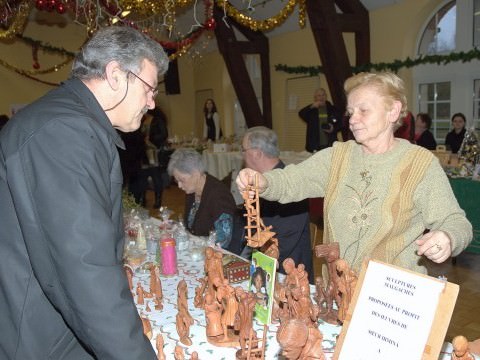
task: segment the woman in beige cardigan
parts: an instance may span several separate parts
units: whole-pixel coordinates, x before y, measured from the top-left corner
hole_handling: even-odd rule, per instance
[[[286,203],[312,197],[324,197],[324,243],[338,242],[340,246],[340,257],[345,259],[354,270],[359,270],[364,259],[371,258],[383,261],[426,274],[424,263],[425,257],[439,264],[464,250],[472,238],[472,228],[455,198],[443,169],[431,152],[394,136],[394,132],[401,124],[401,118],[406,115],[407,104],[403,82],[397,75],[390,73],[360,73],[346,80],[344,87],[347,95],[347,111],[350,117],[349,126],[355,137],[355,141],[337,142],[330,148],[320,151],[301,163],[261,174],[249,169],[242,170],[237,177],[238,188],[243,191],[254,175],[258,176],[261,197]]]

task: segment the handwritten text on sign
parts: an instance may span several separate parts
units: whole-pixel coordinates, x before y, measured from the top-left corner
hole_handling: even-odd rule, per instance
[[[392,360],[401,359],[421,359],[429,334],[437,306],[440,294],[444,287],[444,283],[435,279],[422,276],[380,263],[370,260],[359,296],[342,348],[339,360],[386,359]]]

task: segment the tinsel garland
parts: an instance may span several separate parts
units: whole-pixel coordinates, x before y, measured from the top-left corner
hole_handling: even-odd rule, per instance
[[[451,62],[455,62],[459,61],[464,62],[469,62],[475,59],[480,59],[480,51],[477,47],[467,52],[453,52],[447,55],[423,55],[415,59],[411,59],[408,57],[404,60],[395,60],[389,63],[382,62],[378,63],[368,63],[364,65],[352,67],[352,72],[355,73],[370,71],[379,71],[377,72],[388,71],[397,72],[402,68],[409,68],[424,64],[430,64],[445,65]],[[324,72],[322,66],[290,66],[283,64],[278,64],[274,66],[276,71],[282,71],[291,74],[305,74],[311,76],[316,76]]]
[[[0,26],[0,39],[9,39],[13,38],[17,34],[21,34],[25,26],[29,16],[31,8],[31,4],[30,0],[26,0],[19,4],[14,18],[10,26],[4,31]]]
[[[23,35],[16,35],[17,39],[20,40],[33,47],[37,47],[45,52],[53,54],[61,55],[69,58],[73,58],[75,57],[75,53],[67,50],[66,49],[53,46],[48,43],[46,43],[27,37]]]
[[[299,24],[302,29],[305,25],[305,0],[288,0],[288,2],[282,10],[276,15],[270,18],[263,20],[256,20],[251,17],[247,16],[238,10],[226,0],[214,0],[218,7],[226,10],[226,13],[240,24],[254,31],[266,31],[271,30],[285,22],[288,17],[293,13],[296,4],[299,3]]]

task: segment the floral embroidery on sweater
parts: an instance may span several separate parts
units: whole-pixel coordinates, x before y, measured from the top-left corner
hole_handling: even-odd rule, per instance
[[[352,261],[355,261],[358,254],[358,249],[362,240],[368,232],[372,224],[371,225],[372,208],[369,206],[378,198],[374,196],[374,192],[370,188],[372,181],[372,176],[368,170],[365,169],[360,172],[361,180],[364,186],[362,190],[350,185],[346,185],[346,187],[352,190],[353,194],[348,197],[351,203],[348,208],[351,209],[348,218],[350,219],[349,226],[352,231],[357,234],[356,236],[356,240],[349,245],[345,250],[344,257],[351,248],[354,247],[354,256]]]

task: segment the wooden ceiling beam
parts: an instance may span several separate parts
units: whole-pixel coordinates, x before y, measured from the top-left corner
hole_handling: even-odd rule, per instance
[[[332,99],[335,105],[342,110],[345,110],[346,101],[343,89],[343,84],[346,79],[352,75],[352,65],[349,59],[345,43],[343,37],[343,32],[354,32],[355,36],[356,58],[355,64],[360,65],[370,62],[370,40],[368,12],[359,0],[306,0],[306,8],[312,30]],[[343,12],[337,14],[337,6]]]
[[[231,18],[227,18],[228,27],[224,20],[224,14],[223,10],[215,6],[213,15],[216,22],[215,33],[219,50],[222,55],[231,79],[236,94],[241,107],[248,127],[258,126],[262,125],[270,128],[272,127],[270,71],[269,60],[269,45],[268,38],[261,32],[252,30],[243,26],[235,21]],[[244,54],[259,54],[260,60],[262,85],[261,90],[263,113],[258,102],[244,59]],[[233,27],[241,32],[249,41],[237,40]]]

